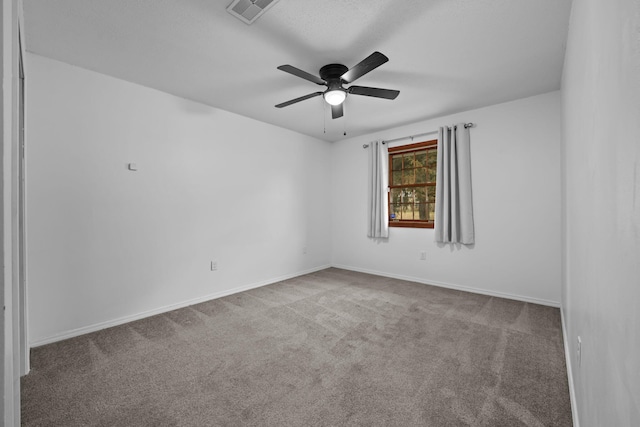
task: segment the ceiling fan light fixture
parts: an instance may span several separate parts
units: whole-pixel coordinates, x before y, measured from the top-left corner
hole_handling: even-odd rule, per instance
[[[332,89],[324,93],[324,98],[327,103],[331,105],[340,105],[346,98],[346,91],[339,89]]]

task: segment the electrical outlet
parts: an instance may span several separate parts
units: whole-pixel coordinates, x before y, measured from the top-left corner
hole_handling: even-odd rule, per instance
[[[426,251],[422,251],[420,254],[420,260],[421,260],[425,261],[426,259],[426,255],[427,255]]]
[[[577,343],[576,352],[577,364],[579,368],[581,365],[582,352],[581,345],[582,344],[580,335],[577,338]]]
[[[210,265],[211,271],[217,271],[218,267],[218,263],[217,260],[212,260],[211,263],[211,267]]]

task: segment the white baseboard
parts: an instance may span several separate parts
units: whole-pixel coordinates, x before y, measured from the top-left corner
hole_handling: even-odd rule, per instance
[[[568,337],[563,307],[560,308],[560,309],[563,338],[565,355],[568,379],[568,383],[570,395],[571,408],[572,412],[573,424],[574,427],[580,427],[577,406],[575,388],[572,371],[572,363]]]
[[[203,302],[275,283],[281,281],[322,270],[331,267],[398,279],[475,293],[556,307],[561,307],[558,302],[510,294],[434,281],[413,277],[337,264],[324,265],[307,270],[241,286],[216,293],[161,307],[155,309],[94,324],[49,336],[30,342],[29,347],[36,347],[67,339],[152,316]]]
[[[332,267],[375,275],[409,281],[430,285],[463,291],[514,300],[559,308],[561,303],[555,301],[547,300],[519,295],[500,292],[465,286],[441,282],[414,277],[372,270],[337,264],[332,264]]]
[[[200,297],[161,307],[132,315],[126,316],[111,320],[94,324],[49,336],[30,343],[29,348],[35,347],[56,342],[119,325],[166,312],[223,297],[275,283],[325,269],[330,267],[330,265],[323,265],[311,269],[281,276],[245,285]]]

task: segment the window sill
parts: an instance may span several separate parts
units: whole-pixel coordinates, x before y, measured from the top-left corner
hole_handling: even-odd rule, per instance
[[[426,222],[406,221],[390,221],[389,223],[389,227],[410,228],[429,228],[433,229],[434,227],[434,223],[432,222]]]

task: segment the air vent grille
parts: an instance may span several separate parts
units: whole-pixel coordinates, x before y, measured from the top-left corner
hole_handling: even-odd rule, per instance
[[[259,17],[277,2],[279,0],[235,0],[227,7],[227,11],[232,15],[249,25],[256,21]]]

